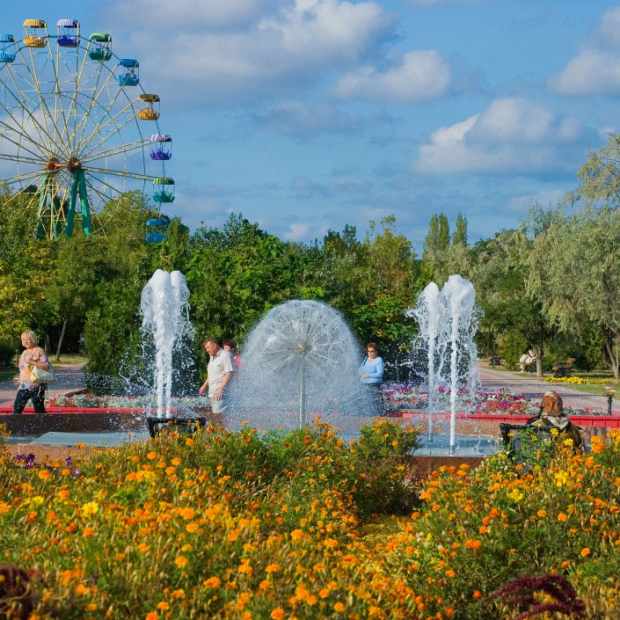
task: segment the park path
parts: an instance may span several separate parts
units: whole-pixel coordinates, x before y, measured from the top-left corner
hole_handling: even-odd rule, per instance
[[[541,380],[531,373],[521,373],[495,370],[484,366],[480,366],[480,378],[483,389],[490,391],[501,388],[506,388],[516,394],[521,394],[531,400],[541,399],[546,391],[553,390],[561,395],[565,407],[576,409],[590,409],[601,412],[607,412],[607,397],[599,396],[578,391],[564,384],[553,384]],[[615,414],[620,414],[620,410],[616,399],[613,408]],[[601,386],[601,393],[604,387]]]
[[[56,379],[49,387],[46,396],[48,397],[57,396],[77,390],[83,389],[85,385],[83,368],[84,364],[54,364],[54,368]],[[16,384],[11,380],[0,381],[0,405],[4,405],[11,404],[15,398],[16,390]]]

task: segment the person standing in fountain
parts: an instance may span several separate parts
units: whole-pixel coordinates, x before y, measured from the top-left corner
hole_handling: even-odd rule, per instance
[[[44,398],[47,385],[44,383],[35,383],[32,378],[31,372],[34,367],[47,371],[49,370],[49,363],[46,355],[42,348],[37,346],[37,339],[35,333],[29,330],[21,333],[21,342],[24,349],[19,359],[18,366],[19,370],[18,383],[18,389],[14,403],[13,410],[14,415],[22,414],[28,400],[32,400],[34,409],[37,414],[45,414]]]
[[[381,388],[383,382],[384,364],[382,357],[379,356],[378,347],[374,342],[369,342],[366,347],[367,355],[360,368],[360,381],[367,386],[369,392],[370,400],[377,415],[382,415],[384,409]]]
[[[203,343],[203,348],[208,354],[210,358],[207,368],[207,379],[199,389],[199,394],[203,395],[207,392],[210,401],[212,412],[217,414],[225,412],[227,408],[226,389],[234,373],[234,369],[231,354],[220,347],[219,342],[213,338],[208,338]]]
[[[239,354],[236,349],[236,345],[234,341],[229,339],[222,340],[223,350],[229,352],[231,356],[235,372],[240,368],[241,364],[241,359]]]

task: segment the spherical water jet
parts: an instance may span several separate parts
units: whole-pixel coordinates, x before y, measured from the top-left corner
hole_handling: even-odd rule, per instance
[[[323,303],[307,300],[292,300],[273,308],[250,334],[241,354],[241,366],[231,390],[232,410],[244,418],[252,420],[261,415],[270,417],[270,423],[290,420],[294,414],[300,427],[306,425],[310,412],[325,416],[333,414],[370,414],[368,394],[359,379],[360,349],[344,320],[337,311]]]

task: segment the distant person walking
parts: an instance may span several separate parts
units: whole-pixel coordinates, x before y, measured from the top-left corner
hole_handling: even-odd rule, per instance
[[[226,411],[228,404],[226,397],[226,388],[234,373],[234,369],[231,354],[227,351],[220,347],[219,342],[213,338],[208,338],[203,343],[203,347],[210,357],[207,369],[207,378],[199,389],[200,396],[207,393],[210,401],[211,408],[213,413],[223,413]]]
[[[377,415],[382,415],[383,411],[383,398],[381,388],[383,382],[384,368],[384,363],[382,357],[380,357],[377,345],[373,342],[369,342],[366,347],[367,355],[359,369],[360,377],[361,382],[367,386],[371,402],[376,409]]]
[[[21,353],[18,364],[19,372],[18,381],[18,388],[13,408],[13,415],[21,415],[28,401],[32,400],[34,409],[37,414],[45,414],[44,398],[47,384],[37,382],[32,373],[34,367],[49,372],[49,362],[44,350],[37,345],[37,338],[33,331],[28,330],[21,334],[21,343],[25,350]]]

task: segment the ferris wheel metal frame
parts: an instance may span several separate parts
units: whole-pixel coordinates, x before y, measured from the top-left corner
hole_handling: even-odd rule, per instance
[[[129,190],[129,183],[144,192],[148,182],[152,184],[152,200],[159,206],[173,202],[175,198],[175,181],[166,174],[166,162],[172,158],[171,137],[160,130],[159,96],[145,91],[140,81],[138,60],[118,57],[112,49],[111,34],[96,32],[87,37],[81,34],[79,20],[66,18],[57,21],[57,34],[48,33],[47,22],[41,19],[26,19],[23,24],[24,36],[20,40],[10,34],[0,35],[0,186],[5,187],[5,200],[18,201],[19,197],[25,198],[25,204],[37,207],[36,235],[53,239],[74,234],[76,215],[81,219],[83,233],[89,236],[93,232],[92,209],[97,203],[106,204]],[[149,219],[156,231],[166,224],[167,217]],[[143,131],[143,124],[150,124],[154,131],[149,135]],[[13,174],[8,177],[3,169],[11,166]],[[155,231],[153,241],[160,241],[161,233]],[[131,89],[137,90],[138,96],[132,97]]]

